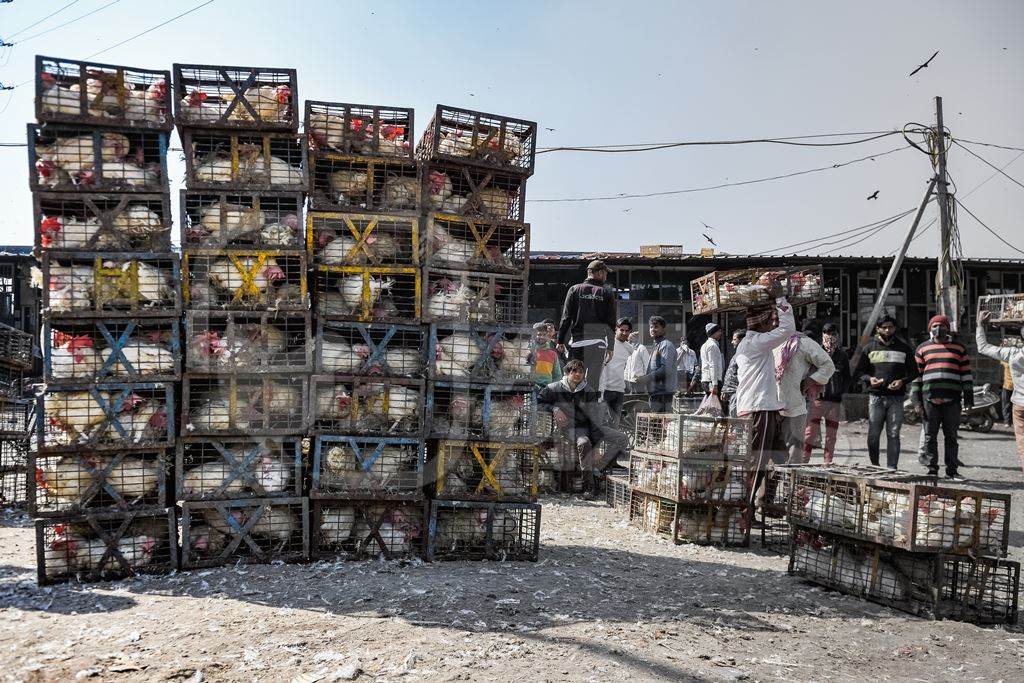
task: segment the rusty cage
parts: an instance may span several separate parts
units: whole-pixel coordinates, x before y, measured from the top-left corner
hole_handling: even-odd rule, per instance
[[[537,126],[534,122],[443,105],[439,105],[416,147],[416,157],[422,161],[437,161],[473,164],[527,177],[533,174],[536,148]]]
[[[175,254],[101,252],[64,257],[44,252],[41,257],[42,289],[42,311],[52,320],[67,318],[98,317],[177,317],[181,310],[181,275],[179,257]]]
[[[399,500],[317,498],[311,500],[311,520],[312,554],[315,559],[332,560],[338,559],[353,560],[380,558],[390,560],[394,559],[423,557],[425,553],[427,521],[425,504],[419,501]]]
[[[632,491],[629,484],[628,477],[628,472],[606,475],[605,482],[605,499],[609,506],[618,511],[628,514],[631,508],[631,497]]]
[[[527,280],[525,275],[506,275],[450,269],[424,268],[422,313],[425,322],[449,322],[518,325],[524,325],[527,319]]]
[[[709,503],[728,505],[745,505],[750,497],[747,484],[748,474],[741,464],[731,463],[712,463],[687,461],[667,456],[653,455],[634,450],[630,454],[629,483],[634,490],[678,502]]]
[[[33,362],[34,344],[32,335],[9,325],[0,323],[0,364],[7,365],[14,369],[26,370],[32,367]]]
[[[251,373],[311,372],[313,345],[309,312],[187,310],[185,314],[185,358],[190,372],[214,373],[220,372]]]
[[[990,313],[989,324],[1020,326],[1024,325],[1024,294],[1007,294],[1003,295],[991,295],[978,297],[978,312],[986,311]]]
[[[29,483],[32,479],[29,475],[28,459],[31,448],[31,439],[26,436],[1,435],[0,440],[0,506],[7,507],[20,507],[27,504]]]
[[[432,482],[433,494],[436,499],[508,502],[535,502],[538,494],[538,447],[533,444],[522,443],[462,441],[439,439],[432,449]]]
[[[315,373],[419,378],[427,374],[427,328],[418,325],[378,324],[319,320],[316,334]]]
[[[174,500],[185,501],[301,496],[303,492],[303,462],[301,438],[221,438],[186,437],[178,442],[176,450]]]
[[[729,271],[716,271],[692,280],[690,285],[694,316],[744,310],[750,307],[765,306],[773,303],[767,291],[772,281],[777,280],[782,284],[784,294],[791,305],[798,306],[814,303],[822,300],[824,296],[824,284],[822,265],[778,269],[762,268],[752,268]]]
[[[262,249],[230,249],[220,250],[185,248],[182,260],[182,286],[184,302],[191,310],[247,310],[307,311],[309,304],[306,257],[304,250]]]
[[[181,134],[185,160],[185,181],[189,191],[229,191],[244,192],[263,191],[286,192],[305,192],[307,188],[306,149],[302,136],[291,133],[248,133],[195,130],[183,130]]]
[[[310,207],[315,210],[388,213],[395,212],[416,212],[421,206],[421,183],[415,162],[395,156],[377,158],[331,153],[315,153],[310,160],[309,179]],[[310,138],[310,145],[314,148],[315,144]]]
[[[204,374],[185,372],[182,382],[183,436],[292,436],[303,433],[309,413],[308,401],[309,377],[303,373],[223,374]]]
[[[209,501],[186,501],[181,503],[180,541],[182,570],[218,566],[238,563],[302,562],[309,559],[310,544],[309,531],[309,499],[302,497]]]
[[[420,175],[421,187],[419,193],[422,207],[427,211],[450,220],[474,221],[484,223],[517,226],[523,225],[526,199],[526,178],[463,165],[434,163],[422,165]]]
[[[313,295],[315,312],[321,319],[381,323],[418,324],[421,318],[421,270],[415,266],[379,266],[363,265],[335,266],[317,265],[313,272]]]
[[[303,249],[305,244],[302,221],[304,199],[302,193],[265,192],[257,193],[231,192],[196,192],[183,189],[180,194],[181,219],[181,245],[191,249],[207,247],[214,249],[237,248],[250,249]]]
[[[532,383],[533,367],[536,345],[535,334],[532,328],[507,325],[492,326],[436,323],[430,325],[429,347],[427,356],[431,361],[428,367],[431,379],[459,381],[480,381],[504,383]]]
[[[109,252],[118,251],[171,253],[171,210],[168,196],[156,194],[102,194],[37,192],[33,194],[35,237],[36,250],[79,252]]]
[[[174,63],[172,67],[174,80],[175,117],[177,125],[182,128],[199,128],[297,131],[299,122],[298,110],[297,73],[295,69],[279,68],[190,64]]]
[[[307,214],[306,243],[313,265],[338,267],[367,266],[386,272],[393,267],[398,272],[405,272],[420,265],[421,239],[419,218],[413,214],[397,215],[312,211]]]
[[[435,500],[430,503],[429,530],[427,556],[429,560],[472,560],[537,561],[539,555],[541,506],[533,503],[507,503]]]
[[[124,511],[140,508],[167,508],[171,500],[168,491],[171,462],[163,450],[94,452],[81,450],[57,456],[48,456],[31,453],[28,468],[34,473],[34,485],[28,489],[29,514],[39,517],[52,517],[72,515],[89,515],[117,510]]]
[[[654,455],[659,455],[686,460],[745,462],[748,458],[750,449],[749,438],[750,423],[747,419],[676,414],[640,413],[636,418],[635,450]]]
[[[425,449],[424,441],[416,438],[343,435],[319,435],[314,438],[312,458],[310,498],[323,498],[389,500],[396,499],[420,500],[423,496]]]
[[[320,159],[337,154],[377,158],[395,158],[414,164],[413,150],[410,141],[414,131],[414,110],[410,108],[306,100],[305,105],[304,131],[309,138],[312,154]]]
[[[514,224],[490,223],[444,214],[431,214],[426,221],[427,228],[422,240],[424,244],[424,263],[430,267],[462,269],[467,268],[480,272],[528,274],[530,224]]]
[[[363,377],[347,375],[313,375],[310,382],[310,430],[316,434],[354,434],[395,437],[420,437],[424,428],[424,381],[415,379],[383,377]]]
[[[428,422],[428,436],[436,438],[523,442],[533,440],[537,413],[536,394],[532,386],[491,383],[483,384],[435,381],[428,384],[426,409]]]
[[[42,335],[43,351],[43,380],[48,383],[79,386],[99,382],[152,382],[175,381],[180,379],[182,355],[180,345],[179,323],[177,318],[61,319],[54,321],[44,318]]]

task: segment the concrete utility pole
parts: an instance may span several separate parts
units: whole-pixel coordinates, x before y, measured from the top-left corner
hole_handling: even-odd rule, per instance
[[[933,132],[933,143],[936,157],[937,189],[940,217],[940,250],[937,266],[937,307],[939,313],[948,317],[953,331],[958,330],[958,320],[959,308],[957,304],[959,297],[952,282],[951,223],[946,166],[946,141],[943,120],[942,98],[936,95],[935,102],[936,126]]]

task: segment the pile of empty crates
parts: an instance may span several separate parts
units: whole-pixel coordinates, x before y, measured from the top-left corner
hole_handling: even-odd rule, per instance
[[[28,333],[0,323],[0,508],[10,506],[20,506],[27,502],[26,497],[29,468],[29,453],[31,446],[31,433],[33,402],[26,394],[25,375],[32,370],[34,355],[33,340]]]

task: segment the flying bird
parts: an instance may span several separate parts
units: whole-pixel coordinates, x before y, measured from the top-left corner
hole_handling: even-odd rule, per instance
[[[930,63],[939,53],[938,49],[926,62],[918,66],[908,76],[913,76],[914,75],[924,68],[928,67]]]
[[[546,127],[545,130],[550,132],[554,132],[557,130],[554,128]]]
[[[630,212],[631,210],[631,208],[626,208],[628,209],[623,209],[622,212]]]
[[[877,190],[867,197],[867,200],[877,199],[879,194],[879,190]]]
[[[713,239],[705,233],[702,233],[702,236],[709,242],[714,246],[718,246],[717,245]]]
[[[715,229],[702,221],[698,221],[701,222],[704,227],[709,230],[714,231]]]

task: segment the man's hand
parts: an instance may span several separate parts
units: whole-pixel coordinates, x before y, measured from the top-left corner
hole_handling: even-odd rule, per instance
[[[984,326],[990,320],[991,316],[991,311],[985,310],[979,312],[978,317],[978,322],[979,326]]]
[[[891,382],[887,387],[892,390],[898,390],[902,388],[904,384],[904,379],[898,379]]]
[[[875,377],[871,377],[869,380],[870,386],[875,387],[881,386],[884,382],[884,379]]]
[[[557,343],[556,347],[556,351],[560,354],[564,355],[566,350],[565,345],[562,343]]]
[[[569,418],[563,410],[559,408],[555,408],[553,412],[554,412],[554,419],[556,423],[559,427],[563,427],[567,426],[569,422]]]
[[[606,350],[606,351],[603,363],[606,365],[610,362],[611,359],[613,354],[613,350],[610,348]]]
[[[711,394],[717,397],[719,394],[719,389],[717,385],[718,384],[713,384],[711,390]]]
[[[785,292],[779,279],[773,278],[767,288],[767,293],[773,300],[784,296]]]

